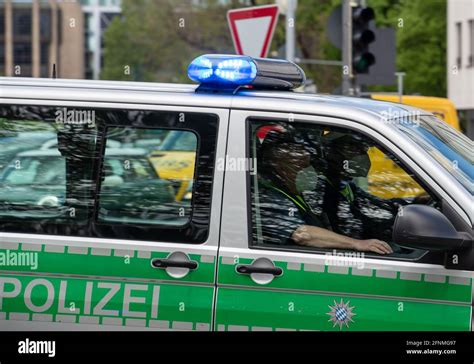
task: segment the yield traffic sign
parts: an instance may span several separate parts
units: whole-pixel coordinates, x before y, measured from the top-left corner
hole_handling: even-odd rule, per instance
[[[247,55],[253,57],[266,57],[268,53],[276,24],[278,16],[278,5],[270,5],[268,6],[261,6],[237,9],[228,11],[227,17],[234,44],[237,54]]]

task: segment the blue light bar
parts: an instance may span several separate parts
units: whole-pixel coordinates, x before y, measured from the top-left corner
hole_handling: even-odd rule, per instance
[[[188,75],[192,81],[201,83],[196,92],[204,92],[229,91],[236,92],[240,87],[245,86],[256,89],[289,90],[297,88],[304,84],[306,77],[303,70],[299,66],[292,62],[276,59],[254,58],[248,56],[236,55],[211,55],[201,56],[193,60],[188,69]]]
[[[233,55],[203,55],[193,60],[188,69],[188,75],[190,79],[201,84],[210,85],[217,88],[233,88],[244,85],[249,85],[255,80],[257,73],[257,68],[255,63],[250,57]]]

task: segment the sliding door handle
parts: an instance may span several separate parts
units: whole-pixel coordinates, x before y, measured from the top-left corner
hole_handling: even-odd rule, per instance
[[[151,265],[155,268],[161,269],[174,268],[185,268],[191,270],[196,270],[199,264],[195,261],[189,260],[191,261],[181,261],[166,259],[162,259],[156,258],[152,260]]]
[[[280,276],[283,274],[283,270],[281,268],[277,267],[260,267],[252,265],[239,265],[235,268],[237,272],[243,274],[270,274],[276,277]]]

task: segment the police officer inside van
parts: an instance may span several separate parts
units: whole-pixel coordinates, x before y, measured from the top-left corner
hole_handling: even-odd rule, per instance
[[[369,193],[359,185],[368,184],[367,177],[371,166],[371,162],[368,154],[369,148],[373,146],[367,143],[367,139],[357,135],[335,132],[328,132],[321,139],[322,160],[317,161],[318,165],[322,166],[315,191],[321,197],[320,202],[322,212],[327,218],[330,223],[332,231],[358,239],[366,239],[375,238],[386,242],[391,239],[393,223],[400,207],[407,204],[406,200],[400,198],[386,199],[380,198]],[[399,249],[392,243],[391,248]],[[422,199],[413,201],[419,203]]]
[[[343,170],[336,173],[337,167],[342,167],[338,156],[328,157],[328,165],[325,177],[318,180],[324,184],[324,193],[316,187],[314,198],[305,198],[298,189],[296,181],[299,173],[311,165],[311,156],[303,141],[296,138],[294,134],[278,125],[267,133],[257,153],[258,161],[258,174],[259,178],[258,191],[260,219],[263,241],[266,243],[284,245],[293,243],[301,246],[334,249],[344,249],[378,253],[382,255],[393,253],[392,247],[385,241],[372,237],[368,237],[363,233],[357,237],[344,234],[344,229],[340,225],[338,216],[338,209],[345,199],[354,200],[358,191],[352,184],[347,171]],[[367,153],[364,148],[361,153]],[[345,140],[338,140],[339,144]]]

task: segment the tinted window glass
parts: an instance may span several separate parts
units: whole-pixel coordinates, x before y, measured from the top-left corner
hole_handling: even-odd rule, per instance
[[[143,110],[71,109],[65,107],[1,106],[0,114],[0,231],[42,234],[187,243],[202,243],[206,241],[210,225],[211,199],[219,117],[213,114],[187,113],[183,120],[182,112],[147,111]],[[187,150],[161,149],[164,140],[171,140],[172,135],[174,142],[185,146]]]
[[[2,222],[20,219],[31,222],[39,229],[46,223],[69,224],[87,224],[88,215],[92,211],[93,203],[91,192],[94,188],[92,159],[96,149],[97,129],[79,126],[70,126],[56,122],[55,114],[46,109],[40,121],[37,113],[42,111],[39,107],[33,113],[19,108],[10,111],[18,115],[9,115],[5,113],[0,118],[0,216]],[[64,142],[58,145],[58,139],[64,138]]]
[[[197,138],[193,132],[187,131],[180,132],[165,130],[164,136],[178,133],[182,139],[190,140],[194,148],[187,153],[175,155],[164,152],[152,158],[159,160],[153,165],[151,156],[146,149],[127,147],[127,143],[122,143],[117,147],[107,146],[102,168],[102,182],[100,192],[99,221],[109,222],[183,226],[190,221],[191,214],[192,188],[183,196],[182,189],[192,185],[194,181],[194,170],[196,154]],[[107,132],[107,139],[126,140],[131,145],[137,145],[139,140],[154,140],[148,137],[156,134],[156,129],[109,128]],[[190,168],[186,169],[175,167],[190,161]],[[174,169],[175,174],[174,178],[170,178],[170,169]],[[153,149],[158,149],[158,143]]]
[[[299,123],[273,123],[256,121],[251,123],[251,157],[256,159],[257,174],[250,177],[252,190],[251,196],[253,219],[253,245],[310,249],[318,251],[330,251],[334,249],[358,251],[365,253],[402,259],[417,259],[427,252],[399,246],[392,241],[392,229],[395,218],[405,205],[416,203],[441,208],[439,200],[418,183],[414,175],[408,172],[397,159],[365,135],[346,129]]]
[[[396,125],[409,137],[413,140],[439,162],[442,167],[454,177],[474,196],[474,143],[469,138],[442,121],[433,117],[425,116],[420,119],[417,124],[409,120],[400,119]]]

